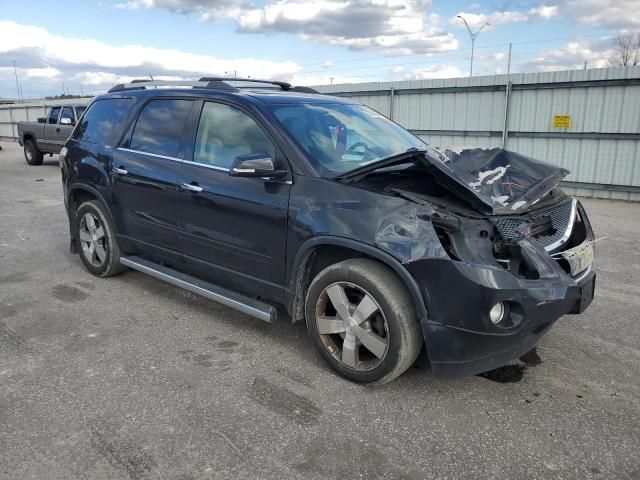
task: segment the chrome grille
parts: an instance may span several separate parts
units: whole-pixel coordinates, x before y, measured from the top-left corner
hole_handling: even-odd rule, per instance
[[[501,217],[493,220],[498,230],[504,239],[508,241],[515,240],[518,236],[518,228],[524,223],[530,225],[548,216],[555,231],[552,235],[546,235],[542,234],[535,237],[547,250],[555,249],[561,243],[564,236],[570,234],[570,228],[573,223],[573,218],[575,214],[575,200],[557,206],[552,209],[526,216],[514,217]]]

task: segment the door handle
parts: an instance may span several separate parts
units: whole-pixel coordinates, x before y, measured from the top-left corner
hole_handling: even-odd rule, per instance
[[[112,167],[112,172],[113,172],[119,175],[127,175],[128,173],[129,172],[125,169],[114,167]]]
[[[182,183],[181,186],[182,189],[187,190],[194,192],[202,192],[203,190],[203,188],[197,185],[186,183]]]

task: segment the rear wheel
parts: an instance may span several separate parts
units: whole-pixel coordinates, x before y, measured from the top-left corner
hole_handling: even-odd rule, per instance
[[[414,363],[422,346],[421,331],[412,303],[402,285],[393,272],[378,262],[366,259],[351,259],[329,266],[319,273],[309,287],[306,302],[306,318],[308,331],[316,348],[326,363],[339,374],[348,379],[359,383],[382,384],[392,380],[401,374]]]
[[[81,260],[88,271],[94,275],[101,277],[106,277],[118,274],[127,269],[120,262],[120,250],[111,224],[101,205],[95,201],[88,201],[81,204],[76,212],[75,221],[75,235]]]
[[[43,156],[42,154],[33,140],[27,139],[24,143],[24,154],[26,162],[30,165],[35,166],[43,164]]]

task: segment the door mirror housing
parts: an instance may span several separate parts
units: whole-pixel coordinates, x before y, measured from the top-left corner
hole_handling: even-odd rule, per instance
[[[60,120],[60,124],[63,125],[72,125],[73,123],[73,121],[69,118],[61,118]]]
[[[250,177],[279,178],[284,176],[288,173],[284,170],[276,170],[272,158],[264,152],[255,153],[237,156],[234,160],[229,171],[229,175],[239,177]]]

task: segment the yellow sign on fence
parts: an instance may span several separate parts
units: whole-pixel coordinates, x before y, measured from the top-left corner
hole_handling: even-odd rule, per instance
[[[569,115],[554,115],[553,118],[553,128],[570,128],[571,126],[571,116]]]

